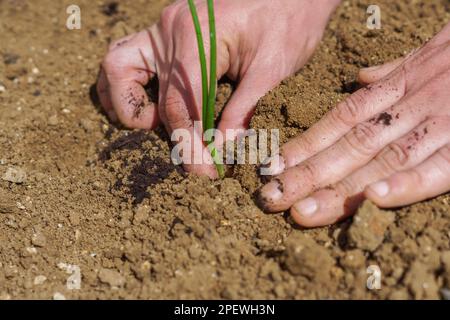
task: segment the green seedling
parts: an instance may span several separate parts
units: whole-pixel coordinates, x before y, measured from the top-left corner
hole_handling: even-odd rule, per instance
[[[194,25],[197,39],[198,49],[201,69],[202,89],[202,115],[203,133],[210,129],[213,129],[215,120],[214,117],[217,81],[216,79],[217,63],[217,53],[216,32],[215,23],[214,4],[213,0],[207,0],[208,15],[209,21],[210,51],[210,69],[209,88],[208,84],[207,63],[202,33],[196,7],[193,0],[188,0],[188,2]],[[210,152],[220,178],[224,178],[224,166],[221,158],[217,150],[214,146],[213,139],[207,135],[206,138],[206,143]]]

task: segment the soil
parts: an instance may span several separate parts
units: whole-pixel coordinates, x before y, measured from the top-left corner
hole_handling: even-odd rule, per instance
[[[303,299],[307,298],[400,299],[440,298],[448,296],[450,285],[450,194],[386,213],[366,202],[354,218],[330,227],[305,230],[294,226],[286,214],[265,215],[255,205],[253,193],[261,183],[255,166],[236,166],[230,177],[218,182],[189,175],[170,163],[168,138],[161,128],[153,132],[131,131],[110,124],[100,108],[93,92],[100,61],[110,41],[148,26],[157,20],[160,10],[171,1],[151,0],[113,2],[78,0],[82,14],[82,30],[65,29],[66,8],[72,2],[0,0],[0,139],[0,299],[95,299],[118,298],[161,299],[165,298],[256,299]],[[254,128],[281,128],[282,142],[308,128],[337,102],[357,88],[355,80],[358,68],[381,63],[403,55],[427,40],[450,19],[450,3],[445,0],[378,0],[382,13],[382,29],[369,31],[365,26],[367,1],[343,1],[330,23],[322,43],[311,62],[298,74],[288,79],[260,100],[252,124]],[[378,266],[381,272],[381,290],[367,290],[368,266]],[[219,96],[222,106],[233,88],[223,84]]]

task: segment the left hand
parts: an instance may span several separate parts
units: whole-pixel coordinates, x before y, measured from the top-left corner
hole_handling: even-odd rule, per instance
[[[290,208],[291,215],[298,224],[308,227],[328,225],[338,221],[352,214],[364,199],[368,198],[381,207],[396,207],[410,204],[440,195],[450,190],[450,23],[441,32],[420,49],[406,57],[378,67],[361,70],[359,77],[361,82],[369,85],[350,96],[334,108],[320,121],[303,134],[286,143],[272,161],[273,165],[269,168],[272,174],[277,176],[260,190],[259,197],[261,205],[266,211],[282,211]]]

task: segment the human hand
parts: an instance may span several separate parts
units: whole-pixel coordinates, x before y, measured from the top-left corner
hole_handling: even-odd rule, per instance
[[[111,44],[108,53],[103,61],[97,87],[101,103],[112,120],[118,120],[130,128],[152,129],[161,121],[169,133],[180,128],[188,129],[195,144],[202,144],[202,131],[194,129],[193,122],[201,120],[201,77],[195,32],[187,1],[181,0],[169,6],[163,11],[160,21],[147,30],[128,36]],[[225,75],[238,82],[238,86],[222,114],[218,127],[224,134],[227,129],[246,129],[258,99],[284,79],[301,68],[312,54],[321,37],[330,15],[339,2],[338,0],[317,1],[303,0],[216,0],[215,4],[216,10],[217,40],[218,55],[217,62],[217,79]],[[143,87],[156,75],[159,80],[159,103],[150,103]],[[185,164],[185,169],[194,173],[216,177],[216,170],[212,164]],[[208,20],[205,1],[196,1],[203,34],[208,34]],[[204,156],[209,157],[209,151],[204,147]],[[209,43],[204,47],[209,54]]]
[[[410,204],[442,194],[450,190],[450,23],[445,28],[423,47],[406,57],[378,67],[361,70],[359,76],[361,82],[368,85],[341,102],[322,119],[303,134],[287,142],[280,150],[280,155],[274,157],[268,170],[276,177],[261,189],[259,195],[261,206],[267,211],[281,211],[289,209],[293,218],[298,224],[308,227],[327,225],[342,219],[353,213],[365,197],[381,207],[395,207]]]

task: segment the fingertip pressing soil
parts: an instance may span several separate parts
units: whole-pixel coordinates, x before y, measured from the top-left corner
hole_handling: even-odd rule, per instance
[[[354,218],[329,227],[306,230],[295,226],[286,213],[266,215],[256,206],[253,194],[263,184],[254,165],[234,166],[232,176],[218,182],[190,175],[170,163],[170,143],[162,128],[152,132],[125,130],[108,122],[92,94],[100,62],[109,42],[154,23],[162,9],[169,1],[79,2],[83,16],[83,29],[70,31],[65,28],[65,7],[46,0],[38,2],[0,1],[0,84],[5,88],[0,93],[0,299],[34,298],[43,299],[96,299],[117,298],[161,299],[165,298],[260,299],[350,298],[355,299],[415,299],[444,297],[450,286],[450,196],[446,195],[397,210],[383,211],[365,202]],[[281,143],[306,130],[338,102],[359,87],[356,82],[358,68],[382,63],[401,56],[419,46],[439,30],[450,17],[448,1],[381,1],[382,30],[368,30],[365,25],[367,3],[363,1],[344,1],[330,23],[322,43],[310,63],[298,74],[286,80],[259,101],[251,126],[256,129],[280,129]],[[381,290],[368,290],[368,266],[378,266],[381,272]],[[218,96],[218,115],[230,96],[233,86],[224,82]],[[67,278],[77,275],[79,269],[81,289],[73,289]],[[391,116],[379,123],[395,121]]]

